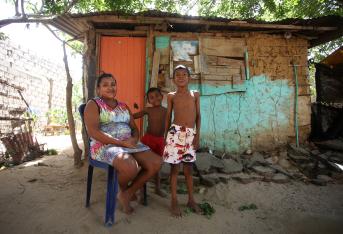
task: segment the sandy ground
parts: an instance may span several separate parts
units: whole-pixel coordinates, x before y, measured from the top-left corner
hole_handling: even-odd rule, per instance
[[[204,216],[193,214],[188,214],[181,218],[174,218],[170,216],[168,211],[169,199],[159,197],[153,194],[153,185],[149,183],[149,194],[147,207],[133,203],[135,210],[134,214],[127,216],[117,209],[116,216],[116,224],[108,228],[103,225],[104,217],[106,174],[103,170],[95,169],[90,209],[85,207],[86,174],[87,166],[80,169],[74,169],[72,158],[68,155],[71,150],[67,149],[56,156],[49,156],[12,168],[0,171],[0,233],[165,233],[328,233],[343,233],[343,185],[330,185],[323,187],[298,183],[279,184],[260,182],[256,182],[244,185],[231,180],[226,184],[221,184],[206,190],[204,194],[195,194],[198,201],[208,200],[214,207],[217,212],[209,219]],[[253,204],[257,206],[256,210],[238,211],[239,206]],[[187,196],[179,195],[181,204],[185,204]],[[37,162],[42,162],[44,166],[37,166]],[[56,144],[58,137],[52,141]]]

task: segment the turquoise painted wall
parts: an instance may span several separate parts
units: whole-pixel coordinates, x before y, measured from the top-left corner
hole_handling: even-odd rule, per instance
[[[242,85],[235,85],[235,88],[230,85],[226,85],[218,87],[204,84],[200,87],[197,85],[190,85],[190,89],[196,89],[200,91],[201,95],[201,113],[202,117],[201,136],[201,146],[233,153],[244,151],[248,149],[254,148],[254,144],[260,140],[272,140],[271,144],[280,143],[287,140],[291,121],[290,115],[292,102],[293,90],[288,84],[288,80],[271,80],[265,76],[253,76]]]
[[[238,85],[226,84],[210,85],[203,82],[201,86],[197,84],[190,84],[189,88],[199,90],[201,94],[201,113],[202,117],[201,134],[201,146],[216,150],[221,150],[233,153],[239,153],[248,149],[252,149],[256,148],[260,150],[269,145],[274,147],[280,144],[285,144],[292,132],[291,128],[292,124],[291,118],[293,97],[293,88],[288,86],[288,80],[271,80],[265,75],[251,77],[242,84]],[[167,48],[170,43],[170,36],[160,36],[155,38],[155,48]],[[247,52],[244,59],[248,60]]]

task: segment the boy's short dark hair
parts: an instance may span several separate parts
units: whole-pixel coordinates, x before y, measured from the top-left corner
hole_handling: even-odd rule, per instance
[[[159,88],[155,87],[150,87],[152,88],[149,88],[146,94],[147,99],[149,102],[149,94],[154,92],[158,92],[161,96],[163,96],[161,90]]]
[[[188,75],[189,78],[190,76],[190,72],[188,68],[186,66],[182,65],[178,65],[174,68],[173,75],[173,79],[175,76],[175,74],[177,70],[186,70],[186,71]]]
[[[114,76],[110,73],[107,73],[103,72],[102,74],[98,76],[96,83],[96,85],[98,88],[100,84],[102,80],[102,79],[107,78],[109,77],[114,79],[115,80]]]

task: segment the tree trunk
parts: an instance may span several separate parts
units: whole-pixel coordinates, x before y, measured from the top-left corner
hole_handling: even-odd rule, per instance
[[[47,124],[50,124],[51,122],[51,113],[50,113],[52,106],[52,102],[53,86],[53,79],[48,79],[49,85],[48,101],[48,109],[49,113],[47,121]]]
[[[15,2],[15,16],[19,16],[22,14],[19,13],[18,6],[19,8],[18,0],[15,0],[14,4]]]
[[[89,141],[85,126],[84,127],[84,123],[82,126],[82,136],[84,148],[84,158],[87,162],[88,158],[88,153],[90,149],[89,148]],[[85,72],[83,71],[82,85],[83,95],[83,103],[85,103],[87,102],[85,88]],[[83,69],[85,69],[84,67],[83,65]]]
[[[84,147],[84,158],[87,162],[88,160],[88,153],[90,149],[89,148],[89,141],[88,136],[86,132],[85,126],[83,126],[82,129],[82,136]]]
[[[75,124],[73,115],[72,110],[72,88],[73,84],[72,83],[72,79],[70,74],[65,45],[65,43],[63,43],[63,48],[64,56],[63,61],[64,61],[67,78],[66,95],[66,101],[67,113],[70,136],[73,148],[74,154],[74,166],[77,167],[81,167],[82,165],[81,158],[82,154],[82,150],[79,147],[77,143],[76,135],[75,130]]]

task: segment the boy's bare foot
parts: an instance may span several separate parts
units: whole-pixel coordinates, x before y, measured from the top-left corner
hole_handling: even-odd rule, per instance
[[[133,194],[133,195],[130,200],[131,201],[137,201],[137,199],[138,199],[136,194]]]
[[[202,210],[197,203],[193,201],[189,201],[187,204],[187,208],[188,207],[194,211],[192,212],[195,212],[197,214],[202,214]]]
[[[172,202],[170,210],[173,217],[181,217],[182,215],[182,214],[177,202]]]
[[[156,189],[155,192],[155,193],[161,197],[165,198],[166,196],[167,198],[167,194],[160,189]]]
[[[140,189],[138,199],[138,203],[142,205],[144,205],[144,189],[142,189],[144,188]]]
[[[144,205],[145,204],[144,199],[144,195],[140,196],[139,197],[139,202],[138,200],[139,204]]]
[[[124,192],[120,191],[118,194],[118,200],[120,203],[122,207],[124,213],[129,214],[131,214],[133,212],[133,208],[129,205],[130,199],[126,192]]]

